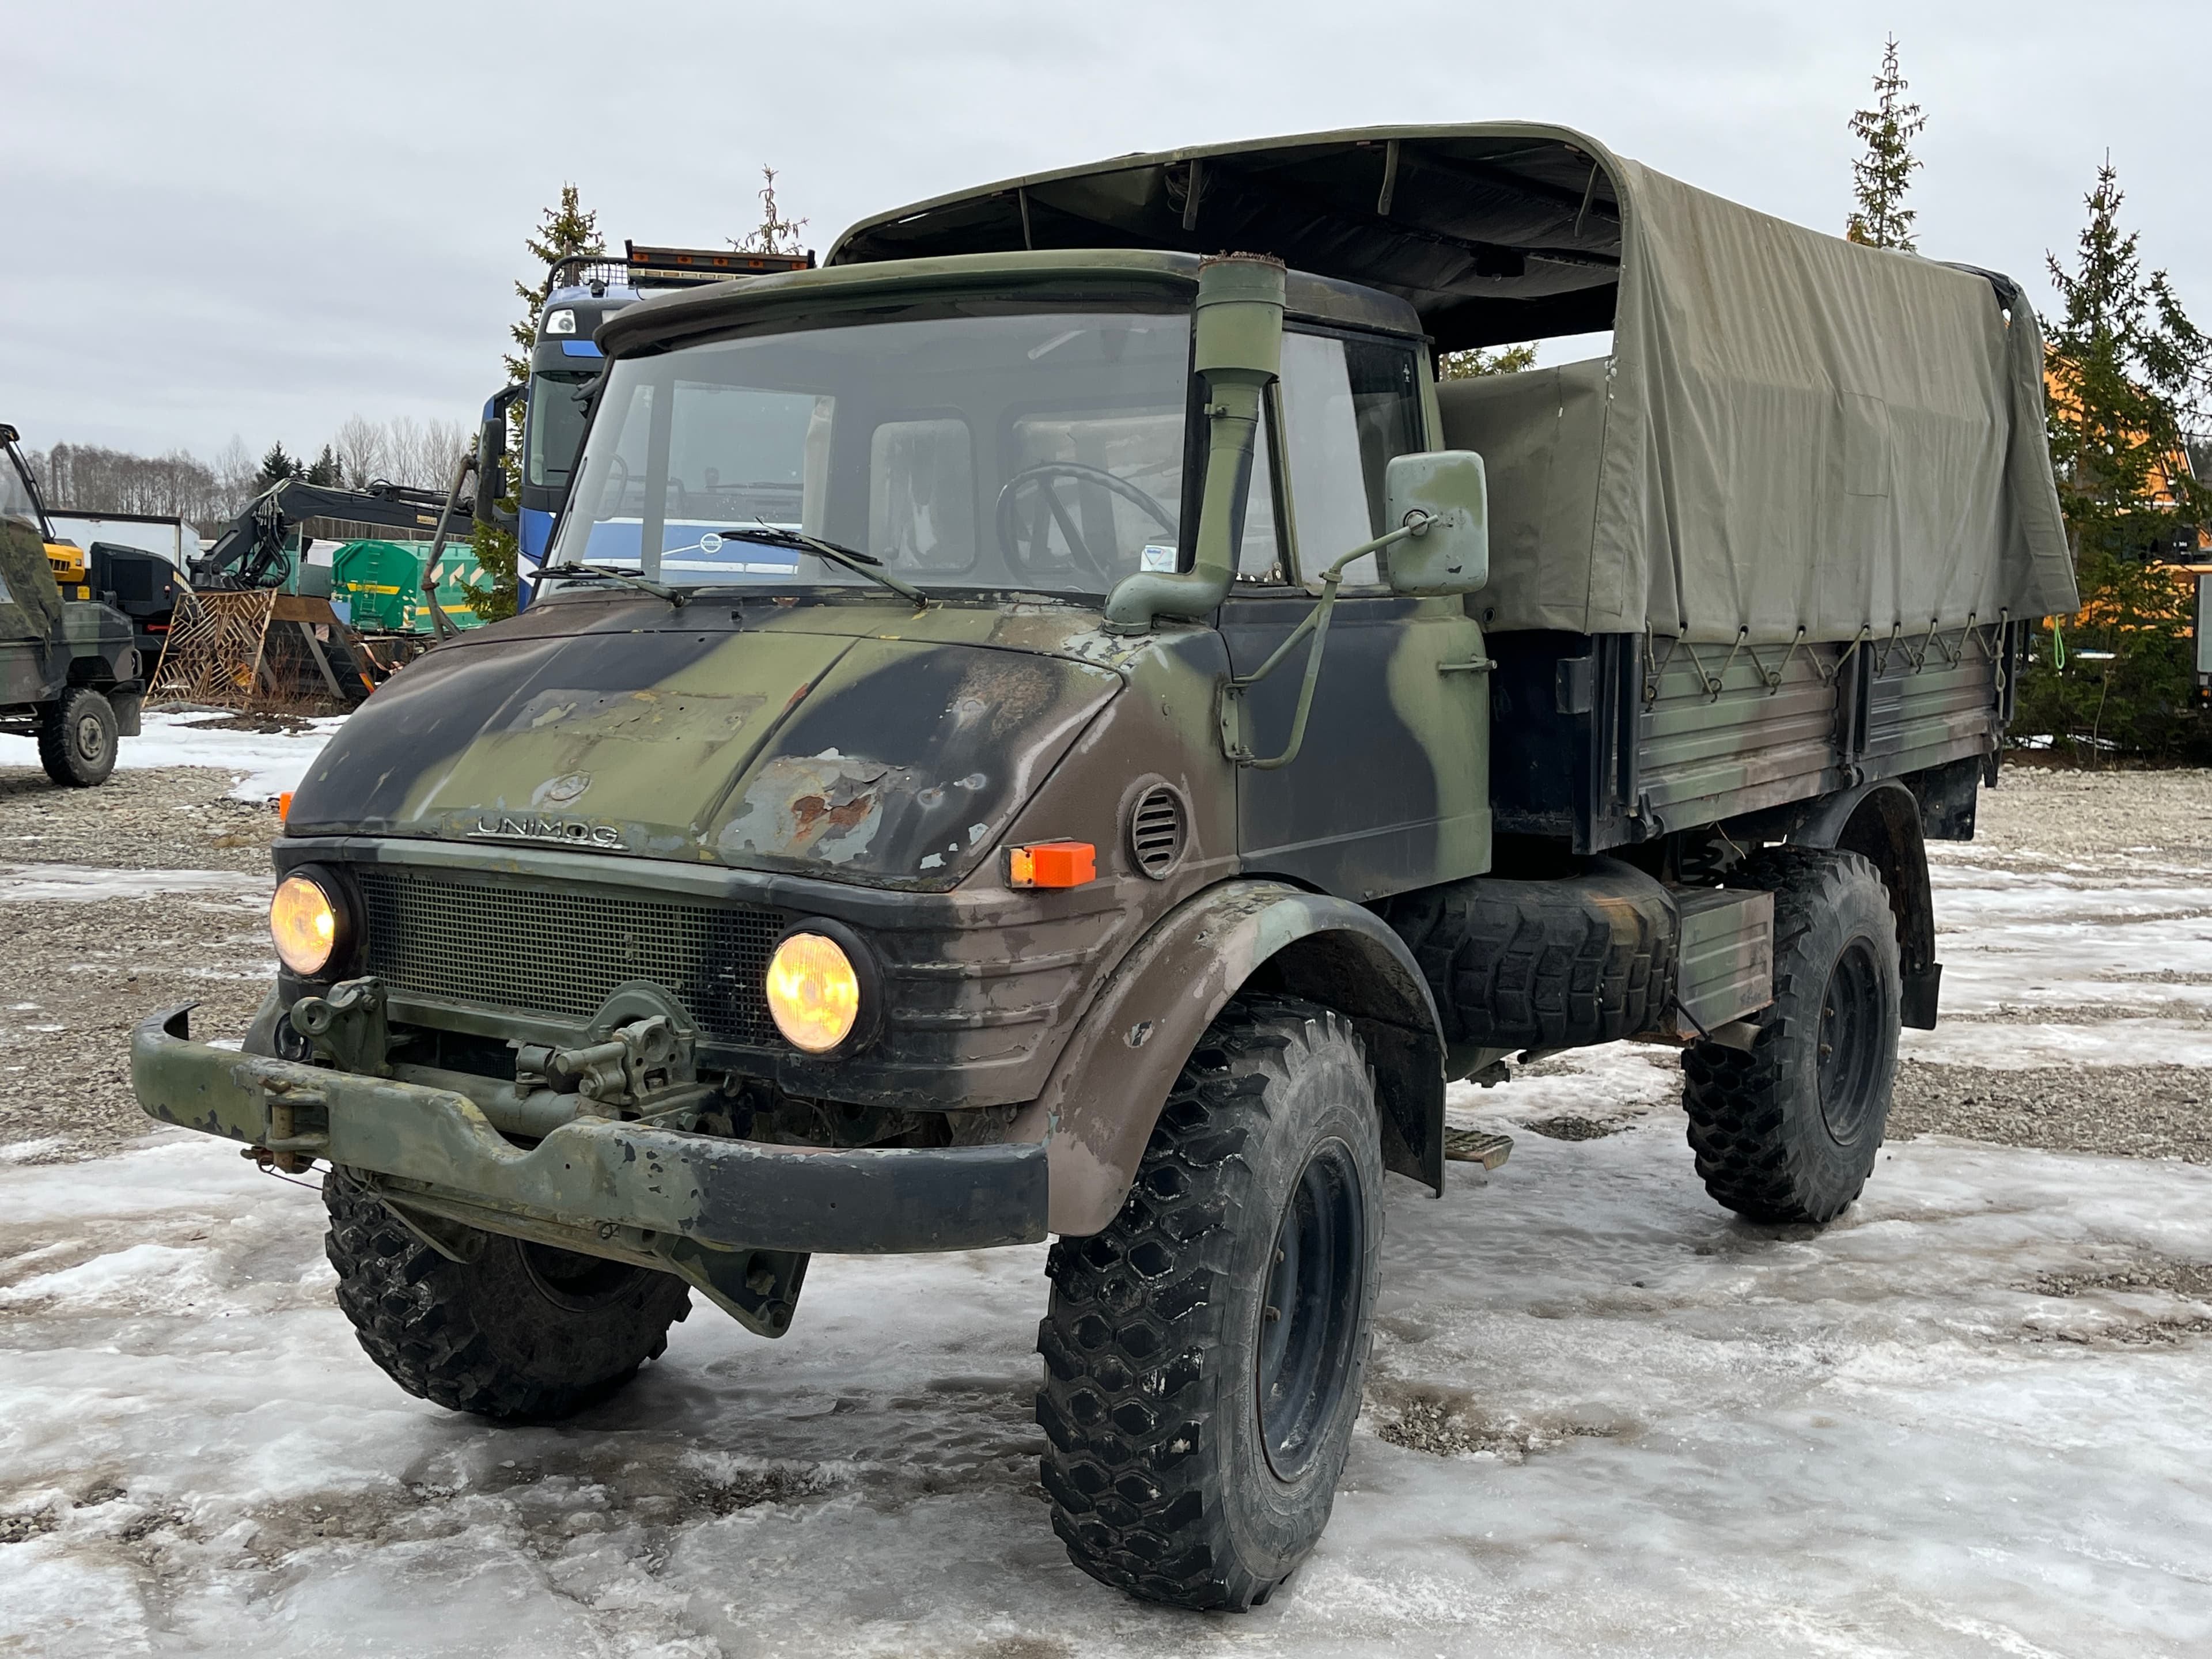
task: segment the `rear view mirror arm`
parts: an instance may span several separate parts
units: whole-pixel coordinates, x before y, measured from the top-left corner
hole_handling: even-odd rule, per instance
[[[1219,720],[1224,757],[1236,764],[1261,770],[1276,769],[1291,763],[1300,751],[1316,689],[1328,625],[1345,570],[1354,562],[1425,532],[1432,520],[1421,514],[1398,528],[1358,546],[1338,559],[1322,574],[1322,592],[1316,605],[1260,667],[1247,676],[1230,676],[1220,685]],[[1281,754],[1266,759],[1253,756],[1243,737],[1243,692],[1271,674],[1308,634],[1313,635],[1287,745]]]

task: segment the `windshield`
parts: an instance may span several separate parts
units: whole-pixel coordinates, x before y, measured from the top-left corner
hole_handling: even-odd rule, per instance
[[[16,521],[43,537],[44,530],[36,498],[21,470],[22,462],[11,445],[4,459],[0,460],[0,519]]]
[[[674,585],[769,581],[866,586],[870,579],[823,556],[741,538],[764,526],[802,533],[866,555],[916,587],[1006,587],[1101,595],[1133,571],[1176,568],[1189,369],[1188,318],[1168,313],[1034,312],[927,318],[814,329],[708,344],[615,364],[550,562],[639,567],[641,546],[661,549],[660,579]]]
[[[538,373],[532,378],[527,410],[527,480],[532,485],[566,487],[585,426],[584,396],[595,374],[588,372],[550,371]]]

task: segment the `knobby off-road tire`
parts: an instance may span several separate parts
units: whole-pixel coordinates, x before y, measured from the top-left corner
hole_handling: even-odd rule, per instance
[[[689,1287],[676,1276],[489,1234],[476,1261],[459,1264],[430,1249],[400,1224],[383,1203],[343,1169],[331,1169],[322,1187],[330,1221],[325,1252],[338,1277],[337,1299],[368,1355],[406,1391],[452,1409],[509,1421],[548,1421],[568,1415],[609,1397],[666,1346],[666,1329],[689,1312]]]
[[[42,766],[52,781],[64,787],[94,787],[104,782],[115,767],[119,746],[119,724],[112,704],[102,693],[83,686],[67,689],[37,730],[37,747]]]
[[[1572,880],[1523,880],[1480,876],[1393,900],[1386,913],[1420,964],[1452,1041],[1480,1047],[1549,1050],[1612,1042],[1656,1026],[1669,999],[1675,915],[1662,884],[1619,860],[1598,859]]]
[[[1901,994],[1896,924],[1883,883],[1872,862],[1855,854],[1785,846],[1764,852],[1752,863],[1747,880],[1774,891],[1774,1001],[1752,1020],[1758,1032],[1748,1052],[1712,1042],[1694,1043],[1684,1053],[1685,1101],[1698,1172],[1715,1200],[1749,1218],[1769,1223],[1826,1223],[1856,1200],[1870,1172],[1885,1129],[1896,1073]]]
[[[1197,1608],[1243,1609],[1266,1599],[1315,1545],[1327,1522],[1362,1396],[1383,1225],[1382,1176],[1372,1078],[1358,1041],[1342,1017],[1311,1004],[1257,999],[1231,1004],[1197,1045],[1169,1097],[1124,1208],[1101,1234],[1059,1241],[1049,1257],[1052,1298],[1038,1338],[1047,1371],[1036,1409],[1048,1441],[1042,1473],[1058,1532],[1075,1564],[1100,1581],[1151,1600]]]

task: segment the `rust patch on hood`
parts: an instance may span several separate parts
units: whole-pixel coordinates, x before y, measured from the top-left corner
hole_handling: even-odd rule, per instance
[[[717,850],[725,855],[749,854],[791,858],[810,858],[836,866],[866,854],[884,820],[888,800],[915,793],[907,769],[830,750],[813,757],[780,756],[762,765],[744,790],[734,813],[716,840]]]

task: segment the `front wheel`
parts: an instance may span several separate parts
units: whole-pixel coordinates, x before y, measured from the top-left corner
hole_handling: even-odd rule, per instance
[[[112,706],[106,695],[82,686],[66,689],[38,730],[37,742],[41,764],[52,782],[65,787],[93,787],[106,781],[117,763],[119,744],[119,725]]]
[[[474,1260],[459,1263],[434,1250],[400,1224],[381,1199],[347,1170],[333,1167],[322,1186],[330,1222],[325,1252],[338,1277],[337,1300],[366,1353],[407,1392],[452,1409],[507,1421],[543,1422],[566,1417],[607,1398],[665,1348],[667,1329],[689,1312],[689,1286],[674,1275],[496,1235],[483,1235]]]
[[[1265,1600],[1314,1547],[1327,1522],[1362,1396],[1383,1231],[1383,1197],[1374,1085],[1359,1042],[1343,1017],[1314,1005],[1255,998],[1231,1005],[1198,1044],[1169,1097],[1124,1207],[1101,1234],[1057,1243],[1048,1267],[1054,1290],[1039,1338],[1047,1372],[1036,1413],[1048,1440],[1042,1469],[1057,1530],[1075,1565],[1101,1581],[1150,1600],[1197,1608],[1243,1609]]]

